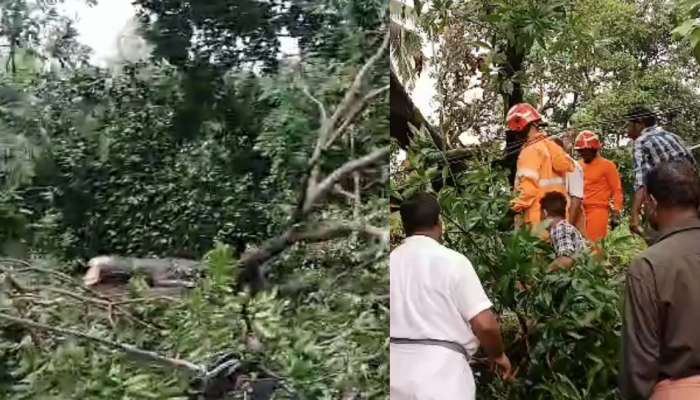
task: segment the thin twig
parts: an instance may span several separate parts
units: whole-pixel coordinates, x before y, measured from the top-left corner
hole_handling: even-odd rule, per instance
[[[106,300],[95,298],[89,298],[67,290],[50,286],[40,286],[36,289],[55,293],[59,294],[79,300],[85,303],[91,303],[98,304],[103,306],[107,306],[112,303]]]
[[[150,361],[168,367],[172,367],[186,370],[188,372],[198,375],[204,374],[205,368],[201,366],[185,360],[172,358],[160,355],[155,352],[141,349],[131,345],[116,342],[81,332],[47,325],[27,319],[15,317],[11,315],[0,312],[0,319],[28,327],[90,341],[101,344],[109,348],[121,351],[135,358]]]
[[[323,103],[318,99],[311,94],[306,84],[302,82],[302,91],[310,100],[316,104],[319,110],[321,127],[325,124],[328,119],[326,109]]]
[[[111,304],[115,305],[121,305],[138,303],[154,301],[163,301],[172,302],[176,303],[181,301],[173,297],[165,296],[156,296],[154,297],[149,297],[132,299],[114,302]]]
[[[354,217],[357,221],[360,217],[361,198],[360,187],[360,174],[357,170],[353,172],[354,196]],[[355,145],[354,134],[351,132],[349,137],[351,150],[351,157],[354,158],[355,156]]]
[[[333,188],[333,193],[335,193],[341,195],[345,197],[349,200],[354,202],[356,198],[354,194],[347,191],[343,189],[340,185],[336,184]]]

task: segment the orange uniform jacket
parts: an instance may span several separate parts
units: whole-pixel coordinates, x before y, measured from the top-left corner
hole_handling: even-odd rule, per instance
[[[518,157],[515,187],[518,196],[511,202],[512,208],[515,212],[523,213],[523,222],[531,227],[541,222],[541,210],[539,202],[546,192],[556,191],[566,194],[565,174],[574,170],[574,164],[570,157],[555,143],[548,139],[544,133],[537,133],[528,139]]]
[[[599,156],[594,159],[591,163],[587,164],[581,160],[579,163],[584,171],[584,199],[583,203],[586,216],[586,227],[588,239],[595,242],[600,240],[607,236],[610,206],[610,200],[613,199],[614,203],[614,207],[617,211],[621,211],[623,207],[623,194],[620,176],[616,166],[613,162]]]

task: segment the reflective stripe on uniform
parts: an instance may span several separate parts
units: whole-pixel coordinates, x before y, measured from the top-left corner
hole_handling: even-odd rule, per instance
[[[524,168],[522,168],[517,170],[516,176],[519,177],[528,177],[534,180],[538,180],[540,175],[537,171],[530,169]]]
[[[540,179],[538,183],[539,186],[543,188],[547,187],[558,186],[565,186],[565,182],[564,178],[558,177],[554,177],[556,178],[544,179]]]

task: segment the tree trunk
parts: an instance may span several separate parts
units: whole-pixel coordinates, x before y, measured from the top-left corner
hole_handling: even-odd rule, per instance
[[[436,146],[442,150],[444,149],[442,136],[425,118],[412,101],[406,90],[400,82],[393,68],[390,68],[390,133],[399,143],[404,150],[410,145],[410,141],[413,135],[409,127],[410,124],[419,129],[423,127],[427,130]]]
[[[194,286],[202,267],[201,262],[185,259],[172,258],[158,259],[153,259],[109,256],[98,256],[88,262],[89,268],[84,277],[84,284],[89,287],[104,286],[126,286],[132,278],[138,276],[143,276],[151,287],[178,287],[185,288]]]
[[[507,64],[503,66],[504,74],[504,78],[511,81],[513,85],[513,89],[511,93],[502,92],[504,104],[504,119],[509,109],[515,105],[522,102],[524,96],[522,86],[520,82],[513,82],[512,79],[516,74],[522,70],[524,60],[523,56],[519,55],[514,49],[510,48],[505,52],[508,56],[508,60]],[[502,161],[499,164],[509,170],[508,178],[511,186],[514,186],[517,167],[517,161],[523,144],[525,140],[522,134],[506,132],[506,145]]]

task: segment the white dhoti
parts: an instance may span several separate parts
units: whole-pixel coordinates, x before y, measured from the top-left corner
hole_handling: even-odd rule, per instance
[[[390,344],[390,400],[475,400],[475,385],[472,371],[464,356],[452,350],[438,346],[415,344]]]

